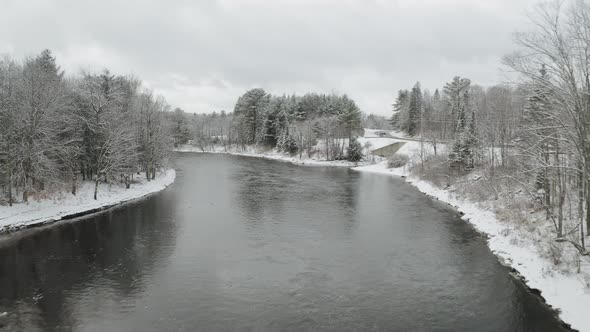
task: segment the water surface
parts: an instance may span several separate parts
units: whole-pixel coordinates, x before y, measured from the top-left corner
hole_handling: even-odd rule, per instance
[[[42,229],[24,231],[0,240],[0,312],[8,312],[0,321],[1,329],[8,331],[188,331],[264,330],[401,331],[558,331],[563,330],[547,307],[515,280],[488,250],[483,239],[450,208],[423,195],[399,179],[337,168],[305,167],[260,159],[220,155],[177,154],[177,183],[157,195],[74,222],[56,224]]]

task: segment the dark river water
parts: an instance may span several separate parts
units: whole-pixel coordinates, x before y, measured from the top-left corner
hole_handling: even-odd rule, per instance
[[[399,179],[335,168],[305,167],[260,159],[218,155],[178,154],[174,162],[178,172],[175,184],[158,194],[96,215],[43,228],[23,231],[0,240],[0,313],[0,331],[309,331],[321,330],[344,331],[560,331],[561,327],[548,308],[508,272],[488,250],[484,240],[450,208],[423,195]]]

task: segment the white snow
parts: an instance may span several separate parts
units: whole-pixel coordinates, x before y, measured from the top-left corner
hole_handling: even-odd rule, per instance
[[[326,161],[310,158],[301,159],[272,151],[259,151],[252,149],[243,152],[231,151],[226,152],[220,147],[207,153],[222,153],[263,158],[311,166],[332,166],[351,167],[357,171],[407,177],[406,180],[422,192],[451,205],[464,214],[463,219],[469,222],[479,231],[488,235],[488,245],[492,252],[497,255],[502,262],[518,271],[529,287],[540,290],[547,303],[560,311],[560,318],[575,329],[582,331],[590,331],[590,318],[587,313],[590,303],[590,290],[581,274],[572,272],[566,273],[560,270],[538,252],[536,244],[520,230],[512,228],[509,223],[500,222],[494,212],[488,207],[468,201],[449,191],[437,187],[410,175],[410,166],[420,161],[420,142],[388,138],[369,137],[374,131],[366,130],[366,137],[358,139],[361,144],[370,143],[370,151],[395,142],[403,141],[407,143],[397,152],[408,155],[411,164],[400,168],[386,169],[387,161],[377,156],[375,164],[361,163],[357,164],[344,161]],[[168,170],[149,183],[142,178],[140,183],[132,185],[130,189],[125,189],[118,184],[100,184],[97,201],[93,199],[93,183],[87,182],[80,187],[77,196],[64,193],[51,200],[34,201],[27,204],[17,204],[12,207],[0,206],[0,229],[14,229],[60,219],[65,216],[117,204],[159,191],[172,183],[175,178],[175,170]],[[197,147],[185,146],[175,150],[181,152],[202,152]],[[424,148],[429,149],[428,153],[432,153],[432,145],[424,143]],[[447,147],[440,144],[439,151]]]
[[[144,174],[136,177],[137,183],[133,183],[129,189],[125,189],[123,184],[118,183],[106,184],[100,183],[96,200],[93,199],[94,187],[94,182],[85,182],[81,184],[75,196],[67,192],[62,192],[52,199],[32,200],[28,203],[15,204],[11,207],[7,206],[0,206],[0,231],[8,231],[59,220],[66,216],[71,215],[115,205],[162,190],[175,181],[175,170],[171,169],[162,173],[158,173],[155,179],[151,181],[147,181]]]
[[[502,263],[515,269],[523,278],[528,287],[539,290],[547,303],[560,312],[560,318],[575,329],[581,331],[590,331],[590,318],[587,312],[590,305],[590,290],[582,274],[578,274],[573,272],[565,273],[538,252],[538,247],[531,238],[509,224],[498,220],[495,213],[487,207],[469,201],[460,197],[449,191],[436,187],[430,183],[410,175],[408,166],[387,170],[385,161],[376,164],[352,168],[358,171],[406,177],[406,181],[414,186],[423,193],[454,206],[459,211],[464,213],[463,219],[469,222],[479,231],[488,236],[488,245],[492,252],[499,258]],[[406,152],[416,162],[416,146],[409,145]]]
[[[260,152],[253,149],[246,152],[225,152],[219,148],[213,153],[225,153],[257,157],[289,162],[302,165],[337,166],[350,167],[356,171],[406,177],[406,181],[425,194],[454,206],[459,211],[463,213],[463,219],[469,222],[479,231],[488,236],[488,246],[502,263],[515,269],[523,278],[528,287],[539,290],[547,303],[560,312],[560,318],[575,329],[581,331],[590,331],[590,317],[587,313],[587,308],[590,308],[590,290],[582,274],[564,272],[537,251],[538,247],[532,238],[507,222],[500,222],[491,208],[470,201],[458,196],[453,192],[436,187],[430,183],[410,175],[410,168],[420,162],[421,142],[414,140],[407,140],[397,132],[390,135],[401,138],[380,138],[375,135],[373,130],[365,129],[365,137],[359,138],[359,142],[364,146],[368,141],[370,145],[369,151],[397,142],[407,142],[397,153],[407,155],[410,160],[407,166],[388,170],[386,159],[375,157],[375,163],[370,165],[367,161],[356,166],[352,163],[340,161],[325,161],[287,156],[273,151]],[[424,142],[423,147],[427,155],[433,155],[433,148],[431,144]],[[202,152],[194,147],[185,147],[176,151],[189,152]],[[445,144],[439,144],[437,148],[439,152],[444,152],[447,148]]]
[[[581,331],[590,331],[590,317],[587,312],[590,307],[590,290],[587,286],[590,282],[585,280],[582,274],[562,271],[545,257],[538,252],[538,246],[531,236],[526,235],[524,230],[516,228],[508,222],[500,222],[491,207],[478,204],[458,196],[453,192],[436,187],[430,183],[410,175],[410,168],[420,162],[421,142],[414,140],[406,140],[397,132],[390,135],[400,138],[380,138],[375,135],[373,130],[365,129],[365,137],[358,139],[363,146],[370,142],[369,151],[397,142],[403,141],[407,143],[396,153],[408,155],[410,161],[405,167],[387,169],[387,160],[375,156],[375,164],[361,163],[357,166],[348,162],[331,162],[297,158],[271,151],[261,153],[254,150],[243,153],[227,152],[233,154],[246,155],[290,162],[303,165],[346,166],[358,171],[394,176],[404,176],[408,182],[424,193],[451,205],[464,214],[463,219],[469,222],[479,231],[488,236],[488,246],[502,263],[515,269],[523,278],[528,287],[539,290],[547,303],[560,312],[560,318],[575,329]],[[433,155],[433,146],[425,142],[422,147],[427,155]],[[446,144],[439,144],[436,149],[442,153],[447,149]],[[187,152],[197,150],[189,147],[181,150]]]
[[[249,148],[245,151],[230,150],[226,151],[220,146],[214,147],[214,150],[206,150],[204,153],[200,148],[192,146],[186,145],[173,150],[177,152],[192,153],[203,153],[226,154],[241,156],[255,157],[260,158],[285,162],[299,165],[312,166],[325,166],[348,167],[353,167],[363,163],[356,163],[340,160],[329,161],[312,158],[306,158],[304,157],[300,159],[298,156],[290,156],[286,154],[275,151],[276,150],[261,151],[251,148]]]
[[[349,167],[365,166],[371,163],[367,161],[355,163],[342,160],[332,161],[323,160],[319,157],[308,158],[304,155],[301,159],[298,155],[293,156],[273,150],[263,150],[252,147],[247,147],[245,151],[233,148],[226,150],[223,146],[218,145],[204,151],[199,147],[191,145],[184,145],[175,149],[176,152],[209,153],[229,154],[234,155],[255,157],[280,161],[287,162],[299,165],[314,166],[326,166]],[[371,151],[398,142],[405,142],[405,145],[397,152],[408,155],[411,161],[420,159],[420,142],[394,138],[380,138],[374,134],[375,130],[371,129],[365,129],[365,137],[358,138],[358,142],[364,147],[368,145],[368,150],[364,149],[364,154],[369,155]],[[423,146],[425,153],[433,154],[433,149],[430,143],[424,143]],[[319,139],[316,149],[323,152],[323,142]],[[391,136],[402,137],[402,134],[397,132],[390,132]],[[385,160],[380,157],[374,157],[375,163]],[[348,139],[341,139],[344,145],[348,145]],[[438,149],[442,151],[445,147],[439,144]]]

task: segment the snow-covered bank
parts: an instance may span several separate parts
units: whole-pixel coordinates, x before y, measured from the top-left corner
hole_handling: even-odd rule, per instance
[[[590,306],[590,290],[583,274],[563,272],[545,257],[538,252],[538,244],[529,236],[509,223],[499,221],[491,207],[471,202],[450,191],[436,187],[428,182],[411,175],[408,168],[386,169],[386,161],[377,164],[352,168],[358,171],[406,177],[406,181],[425,194],[454,206],[459,211],[463,213],[463,219],[469,222],[479,231],[488,236],[488,246],[501,262],[517,271],[529,288],[538,290],[549,305],[558,311],[560,319],[573,328],[580,331],[590,331],[590,319],[586,309]]]
[[[207,150],[203,151],[199,148],[192,146],[186,145],[174,149],[175,152],[190,153],[202,153],[227,154],[241,156],[254,157],[291,163],[296,165],[315,166],[346,167],[355,167],[359,165],[363,165],[363,163],[357,163],[340,160],[329,161],[311,158],[300,158],[296,156],[290,156],[286,154],[277,152],[274,150],[260,151],[250,148],[245,151],[226,150],[221,147],[217,147],[212,150]]]
[[[170,169],[162,173],[158,173],[154,180],[148,181],[143,177],[137,177],[137,183],[133,183],[129,189],[125,189],[121,183],[105,184],[100,184],[96,201],[93,199],[94,187],[94,182],[84,182],[79,188],[76,196],[66,192],[61,193],[52,199],[45,199],[37,201],[33,200],[27,204],[26,203],[16,204],[11,207],[7,206],[0,206],[0,233],[7,232],[53,222],[69,217],[86,213],[90,213],[148,195],[162,190],[174,182],[176,174],[174,170]]]
[[[247,146],[245,150],[239,149],[235,147],[229,148],[225,148],[221,145],[209,146],[204,150],[198,146],[190,145],[183,145],[173,150],[179,152],[230,154],[232,155],[254,157],[291,163],[296,165],[315,166],[346,167],[356,167],[369,165],[376,162],[385,160],[379,157],[370,157],[371,161],[367,160],[360,162],[351,162],[344,160],[331,160],[333,161],[322,160],[323,156],[319,153],[310,158],[303,155],[301,158],[297,155],[291,156],[285,153],[276,151],[275,149],[262,149],[250,146]],[[405,144],[397,153],[408,155],[411,160],[420,160],[420,142],[416,141],[408,141],[404,139],[378,137],[373,129],[365,129],[365,137],[359,137],[358,141],[363,147],[363,153],[368,157],[371,151],[398,142],[404,142]],[[423,149],[428,153],[432,153],[432,146],[426,143]],[[323,144],[320,139],[315,148],[318,151],[323,151]],[[348,139],[342,139],[344,145],[348,145]],[[391,133],[401,136],[401,133],[393,132]],[[446,148],[442,145],[438,150]]]
[[[424,193],[451,205],[464,214],[463,218],[470,223],[479,231],[489,236],[488,246],[501,262],[517,271],[529,288],[538,290],[550,306],[559,311],[559,318],[576,330],[583,331],[590,331],[590,321],[585,312],[590,304],[590,277],[585,277],[590,274],[590,263],[583,257],[580,269],[583,273],[568,272],[553,263],[541,249],[554,239],[549,233],[535,234],[525,228],[518,225],[518,220],[502,221],[496,213],[496,209],[491,202],[475,203],[453,187],[448,190],[440,188],[411,174],[412,167],[420,163],[421,155],[433,155],[434,149],[430,143],[394,138],[383,138],[368,136],[365,129],[367,137],[359,138],[359,142],[369,150],[377,149],[392,143],[403,141],[405,143],[397,153],[408,156],[408,164],[399,168],[388,169],[386,160],[376,157],[376,164],[360,163],[357,167],[353,163],[341,161],[326,161],[293,157],[272,151],[258,151],[253,149],[245,152],[227,151],[220,148],[211,153],[224,153],[264,158],[289,162],[302,165],[337,166],[350,167],[356,171],[406,177],[406,181]],[[176,151],[189,152],[202,152],[196,147],[186,147]],[[437,149],[438,153],[445,152],[447,148],[445,144],[438,144]],[[544,232],[540,227],[536,227],[538,232]],[[471,182],[468,177],[464,181]]]

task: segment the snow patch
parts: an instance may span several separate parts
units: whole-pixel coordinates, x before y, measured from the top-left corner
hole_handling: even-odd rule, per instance
[[[315,166],[346,167],[354,167],[364,163],[356,163],[343,160],[339,160],[329,161],[318,159],[292,156],[272,150],[264,151],[257,151],[256,149],[250,148],[245,151],[224,150],[222,147],[216,147],[212,150],[207,150],[203,151],[199,148],[192,146],[186,145],[175,149],[174,152],[191,153],[202,153],[227,154],[241,156],[254,157],[291,163],[296,165]]]
[[[499,258],[501,262],[517,271],[529,288],[538,290],[549,305],[558,310],[561,319],[575,329],[581,331],[590,331],[590,320],[586,309],[590,306],[590,290],[580,274],[562,272],[536,251],[536,246],[531,239],[521,235],[516,229],[510,229],[510,224],[501,222],[496,218],[496,214],[488,208],[464,199],[447,190],[436,187],[432,184],[410,175],[408,167],[386,169],[386,161],[378,164],[352,168],[357,171],[407,177],[406,181],[425,194],[444,202],[454,207],[463,214],[462,218],[470,223],[480,232],[488,236],[488,245],[491,251]]]
[[[52,199],[46,199],[17,204],[11,206],[0,206],[0,233],[16,230],[42,224],[54,222],[69,216],[95,211],[154,193],[162,190],[174,182],[176,174],[175,170],[171,169],[158,174],[154,180],[146,181],[145,176],[136,178],[139,183],[133,183],[129,189],[125,189],[123,184],[118,183],[104,184],[99,184],[97,200],[93,200],[94,182],[83,182],[79,188],[75,196],[70,193],[61,193]]]
[[[495,213],[491,208],[480,205],[458,196],[451,191],[439,188],[428,182],[412,176],[410,170],[420,162],[420,155],[434,155],[434,146],[428,142],[422,143],[415,138],[409,139],[403,137],[398,133],[390,132],[391,137],[385,138],[377,137],[375,130],[365,129],[365,137],[358,139],[362,146],[367,146],[366,153],[396,142],[406,142],[397,153],[408,155],[410,162],[404,167],[388,169],[386,159],[378,157],[371,157],[376,163],[365,162],[356,164],[344,161],[326,161],[286,156],[275,151],[260,152],[253,149],[244,152],[226,151],[220,148],[205,152],[214,153],[223,153],[263,158],[288,162],[300,165],[323,166],[337,166],[350,167],[356,171],[403,177],[419,190],[429,196],[447,203],[463,214],[463,219],[471,224],[480,232],[487,235],[489,249],[499,258],[500,262],[516,270],[528,287],[539,291],[548,304],[559,312],[559,317],[573,328],[580,331],[590,331],[590,319],[586,312],[590,304],[590,290],[581,274],[563,272],[537,251],[537,246],[530,237],[526,236],[509,224],[499,221]],[[195,147],[186,146],[175,150],[181,152],[204,152]],[[439,143],[436,152],[445,153],[448,145]]]

